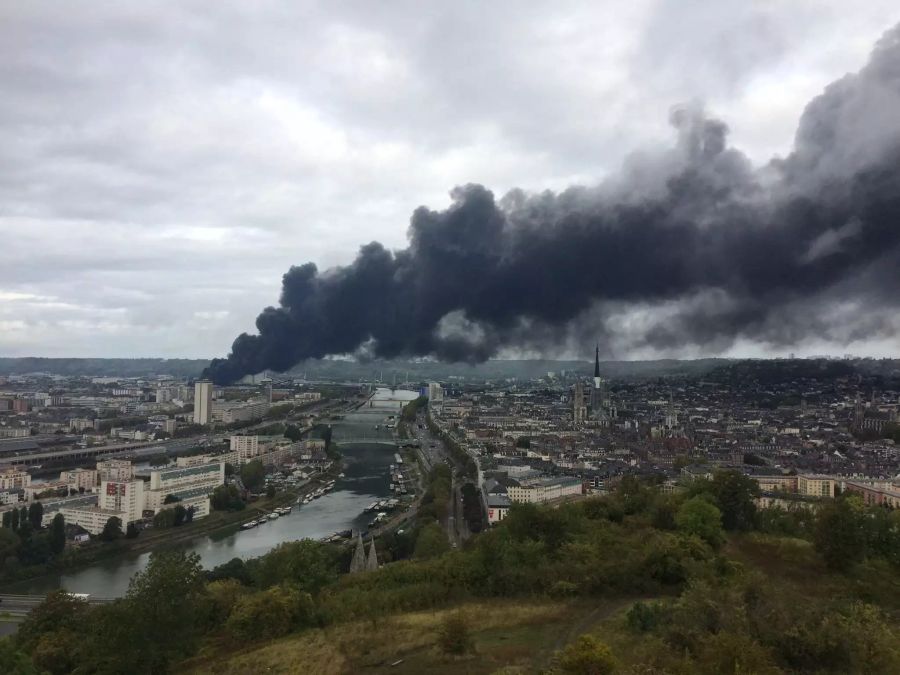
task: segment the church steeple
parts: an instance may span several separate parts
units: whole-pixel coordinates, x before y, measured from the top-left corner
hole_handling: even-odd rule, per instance
[[[353,574],[365,571],[366,569],[366,558],[363,540],[362,539],[361,532],[358,532],[358,538],[355,551],[351,561],[349,572]]]
[[[375,546],[374,537],[372,537],[369,550],[368,555],[366,562],[366,571],[374,571],[378,569],[379,565]]]

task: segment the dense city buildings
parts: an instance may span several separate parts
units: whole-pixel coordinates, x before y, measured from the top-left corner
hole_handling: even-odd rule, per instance
[[[210,513],[210,493],[225,482],[225,464],[238,467],[254,459],[269,467],[287,467],[303,476],[328,464],[323,443],[316,439],[296,440],[296,434],[309,435],[319,409],[327,411],[335,402],[302,383],[282,381],[277,385],[268,377],[257,384],[215,388],[210,381],[179,381],[169,376],[121,377],[60,376],[37,373],[32,375],[0,376],[0,512],[41,503],[45,525],[60,512],[68,524],[97,535],[112,516],[119,519],[123,528],[130,523],[149,523],[159,511],[180,505],[197,519]],[[277,419],[265,422],[275,403]],[[284,437],[288,414],[292,438]]]
[[[489,523],[499,522],[514,502],[556,502],[610,489],[626,475],[654,476],[663,489],[681,490],[693,479],[710,477],[719,469],[734,469],[754,478],[760,489],[760,505],[797,503],[812,508],[844,491],[859,493],[868,503],[893,504],[900,494],[900,432],[897,422],[900,405],[900,362],[887,360],[851,362],[825,359],[729,362],[694,376],[607,378],[596,351],[591,378],[578,371],[549,372],[542,378],[462,385],[446,381],[440,406],[429,406],[428,417],[433,425],[472,460]]]
[[[655,476],[664,489],[681,489],[693,479],[712,476],[719,468],[734,468],[754,478],[760,489],[761,503],[810,505],[848,490],[873,503],[895,504],[900,464],[896,442],[900,368],[894,361],[816,359],[789,361],[698,362],[697,366],[632,367],[602,363],[596,347],[592,364],[576,364],[526,377],[430,379],[415,385],[428,400],[426,418],[439,434],[470,459],[488,522],[500,522],[515,502],[554,503],[610,489],[626,475]],[[313,468],[327,463],[322,440],[271,433],[264,418],[281,408],[316,409],[327,404],[320,391],[310,389],[302,382],[265,376],[229,387],[164,378],[74,378],[37,375],[2,379],[0,389],[0,509],[37,499],[94,527],[98,511],[115,512],[129,519],[161,509],[168,495],[194,508],[197,515],[208,512],[208,493],[221,482],[225,463],[237,467],[255,459],[273,466],[297,461]],[[312,415],[296,417],[296,433],[305,433],[314,422]],[[149,467],[150,458],[167,457],[164,466]]]

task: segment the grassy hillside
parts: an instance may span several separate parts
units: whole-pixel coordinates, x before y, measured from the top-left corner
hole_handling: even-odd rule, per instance
[[[582,620],[594,616],[595,605],[542,601],[498,601],[463,603],[447,609],[399,614],[376,621],[351,622],[278,640],[261,647],[255,646],[239,648],[227,644],[211,645],[207,653],[178,667],[182,672],[235,674],[254,672],[290,673],[302,668],[315,673],[388,672],[401,674],[469,672],[474,673],[490,673],[510,664],[536,669],[551,660],[555,650],[568,641],[568,629]],[[474,637],[474,652],[459,657],[444,657],[435,644],[442,624],[448,616],[462,614]],[[612,613],[621,603],[607,603],[604,607]]]
[[[895,673],[899,658],[893,642],[900,603],[900,576],[878,560],[859,565],[850,576],[829,571],[806,540],[758,534],[732,536],[724,549],[735,583],[721,585],[705,581],[689,586],[680,597],[670,595],[567,600],[533,599],[458,602],[440,610],[398,613],[373,621],[352,621],[264,643],[238,646],[228,640],[209,644],[201,655],[179,665],[177,672],[239,674],[256,672],[291,673],[302,669],[317,673],[521,673],[562,672],[559,661],[564,649],[586,633],[609,645],[620,673],[696,673],[867,672]],[[442,624],[450,617],[462,615],[471,633],[472,650],[461,656],[446,655],[439,646]],[[699,659],[683,655],[668,642],[672,635],[697,629],[696,622],[710,622],[703,629],[705,645],[696,649]],[[785,630],[784,648],[797,668],[780,668],[772,651],[753,637],[769,622],[768,640],[773,640],[773,631]],[[665,629],[635,627],[635,606],[668,608],[672,613],[665,621]],[[810,655],[803,622],[819,618],[815,633],[826,632],[823,653]],[[832,659],[833,668],[803,667],[802,659]],[[854,650],[872,655],[882,652],[881,661],[865,663]],[[864,599],[884,614],[866,614]],[[758,594],[749,613],[746,593]],[[835,609],[843,604],[852,608],[848,616]],[[758,624],[752,627],[752,612],[759,611]],[[779,617],[789,619],[788,626],[778,626]]]

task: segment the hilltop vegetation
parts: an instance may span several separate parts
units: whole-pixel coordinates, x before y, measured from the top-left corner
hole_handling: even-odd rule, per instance
[[[828,672],[900,673],[900,634],[895,616],[900,607],[900,522],[896,514],[868,509],[852,499],[841,499],[814,516],[806,511],[755,511],[752,481],[728,472],[695,484],[683,494],[665,494],[633,479],[624,480],[615,494],[553,508],[526,505],[515,507],[501,525],[472,539],[462,551],[428,544],[435,528],[423,524],[416,541],[385,538],[378,558],[394,561],[373,572],[346,576],[348,552],[311,541],[288,543],[257,560],[237,561],[204,574],[194,557],[175,552],[154,554],[147,570],[136,577],[126,598],[109,606],[89,607],[63,594],[54,594],[24,622],[11,655],[49,673],[169,672],[289,672],[300,663],[318,672],[352,672],[396,666],[390,672],[494,672],[510,666],[510,672],[733,673]]]
[[[19,375],[35,373],[44,373],[67,376],[124,377],[139,377],[151,375],[167,375],[183,378],[197,377],[208,364],[209,360],[198,359],[126,358],[52,358],[32,357],[8,358],[2,357],[0,361],[0,374]]]

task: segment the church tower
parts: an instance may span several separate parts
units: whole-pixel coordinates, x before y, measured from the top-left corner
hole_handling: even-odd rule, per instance
[[[584,395],[584,386],[580,380],[574,384],[573,407],[573,420],[574,426],[579,427],[583,424],[586,414]]]
[[[590,396],[591,415],[593,419],[601,421],[608,421],[608,413],[607,409],[608,403],[605,388],[605,383],[600,375],[599,354],[599,342],[595,350],[595,357],[594,374]]]

